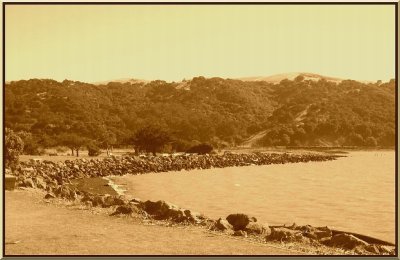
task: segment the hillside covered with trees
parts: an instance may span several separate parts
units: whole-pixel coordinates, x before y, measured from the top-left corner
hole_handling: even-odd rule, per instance
[[[325,80],[313,81],[300,76],[292,80],[283,80],[276,84],[259,81],[246,81],[216,78],[197,77],[187,81],[169,83],[158,80],[147,83],[141,82],[112,82],[105,85],[96,85],[66,80],[59,82],[48,79],[36,79],[16,81],[5,84],[5,126],[17,133],[24,141],[24,152],[29,153],[37,153],[38,149],[63,145],[68,147],[72,150],[80,146],[89,144],[105,148],[111,146],[132,146],[135,142],[135,134],[150,126],[155,126],[168,136],[168,150],[183,151],[194,145],[207,142],[216,148],[226,146],[237,146],[253,135],[262,131],[264,136],[252,145],[257,146],[393,146],[395,141],[395,82],[368,84],[347,80],[337,83]]]

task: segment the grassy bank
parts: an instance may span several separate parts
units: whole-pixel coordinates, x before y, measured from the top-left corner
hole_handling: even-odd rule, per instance
[[[170,255],[185,254],[204,255],[291,255],[303,254],[302,252],[280,246],[276,244],[269,245],[232,237],[214,234],[198,227],[188,226],[171,227],[168,223],[160,223],[144,222],[138,218],[126,217],[111,217],[107,215],[113,210],[109,208],[91,208],[61,200],[43,201],[44,192],[33,189],[7,191],[5,198],[5,255],[148,255]]]

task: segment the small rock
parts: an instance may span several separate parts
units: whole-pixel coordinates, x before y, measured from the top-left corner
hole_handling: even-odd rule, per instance
[[[375,254],[380,254],[380,250],[379,249],[376,245],[370,244],[371,245],[364,246],[364,249],[369,252]]]
[[[332,231],[330,230],[317,230],[312,233],[313,234],[314,234],[318,240],[328,237],[330,238],[332,235]]]
[[[315,228],[310,225],[307,225],[303,226],[297,226],[294,228],[293,229],[299,230],[303,232],[304,233],[312,233],[316,231],[316,228]]]
[[[94,207],[103,207],[104,203],[104,197],[102,196],[94,196],[92,200],[92,203]]]
[[[138,198],[133,198],[129,201],[131,202],[136,203],[141,203],[142,201]]]
[[[35,186],[33,180],[30,178],[26,178],[23,182],[25,186],[25,187],[34,188]]]
[[[106,196],[104,199],[103,207],[108,207],[118,205],[124,205],[125,203],[125,201],[121,198],[114,196]]]
[[[246,231],[238,230],[236,231],[235,231],[233,235],[236,236],[240,236],[247,237],[247,232]]]
[[[379,245],[377,246],[380,252],[380,254],[392,254],[392,248],[388,247],[390,246]]]
[[[191,222],[197,223],[201,223],[205,218],[203,215],[197,212],[196,212],[189,210],[184,210],[185,217]]]
[[[44,198],[45,199],[54,199],[56,196],[54,194],[48,193],[47,193]]]
[[[271,234],[265,238],[268,240],[288,241],[292,242],[295,241],[302,241],[304,237],[302,235],[301,231],[297,230],[294,230],[283,227],[281,228],[273,228],[272,226],[271,230]]]
[[[110,215],[125,214],[130,214],[134,212],[138,212],[138,210],[135,206],[129,205],[121,205],[123,206],[118,206],[115,211],[115,212]]]
[[[46,188],[47,186],[45,181],[40,177],[36,177],[36,185],[38,188],[46,190]]]

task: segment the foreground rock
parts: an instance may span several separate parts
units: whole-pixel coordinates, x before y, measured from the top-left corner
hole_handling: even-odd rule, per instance
[[[244,230],[249,223],[252,222],[256,222],[257,220],[256,218],[252,217],[251,218],[248,216],[244,214],[240,214],[232,214],[226,217],[227,221],[233,226],[233,228],[235,231],[240,230]]]

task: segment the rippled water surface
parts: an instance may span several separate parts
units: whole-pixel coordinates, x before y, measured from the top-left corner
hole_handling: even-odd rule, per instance
[[[128,193],[144,200],[167,200],[181,207],[195,210],[213,218],[225,217],[231,213],[245,213],[255,216],[262,222],[266,222],[271,225],[277,225],[286,223],[309,224],[316,226],[328,226],[341,230],[356,232],[394,242],[395,238],[395,155],[394,151],[362,151],[351,152],[344,158],[333,161],[260,166],[234,167],[218,169],[199,170],[138,175],[130,175],[113,178],[116,182],[126,188]]]

